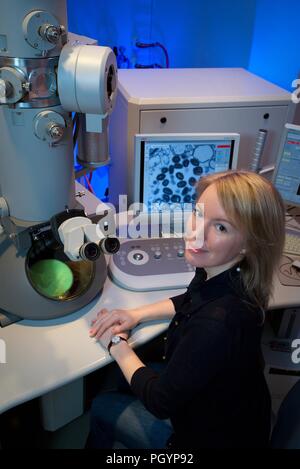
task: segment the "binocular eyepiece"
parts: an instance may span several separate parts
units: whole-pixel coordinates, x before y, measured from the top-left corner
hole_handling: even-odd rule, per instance
[[[88,242],[82,245],[80,249],[80,257],[84,260],[93,261],[93,262],[97,260],[102,252],[105,254],[113,254],[119,251],[120,243],[118,239],[112,237],[108,237],[102,239],[98,244],[94,242]]]
[[[80,257],[84,260],[92,261],[96,261],[99,257],[101,253],[101,250],[98,244],[93,242],[88,242],[84,244],[83,244],[80,249]]]
[[[102,250],[104,254],[114,254],[119,251],[120,245],[118,238],[111,237],[107,237],[100,241],[100,245]]]

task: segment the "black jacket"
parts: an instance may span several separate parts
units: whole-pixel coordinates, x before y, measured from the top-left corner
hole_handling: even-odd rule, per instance
[[[244,296],[239,270],[235,267],[206,281],[206,272],[202,269],[196,269],[196,274],[185,294],[171,298],[177,311],[168,329],[166,348],[166,368],[159,376],[149,367],[140,367],[134,374],[131,381],[131,388],[148,410],[160,419],[170,418],[174,429],[171,444],[173,448],[187,448],[262,447],[267,445],[270,429],[271,402],[269,392],[264,378],[260,345],[262,328],[261,324],[262,314],[260,310],[252,307]]]

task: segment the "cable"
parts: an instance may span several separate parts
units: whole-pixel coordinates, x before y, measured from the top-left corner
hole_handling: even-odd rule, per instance
[[[164,45],[158,42],[157,41],[156,46],[161,48],[163,51],[165,55],[166,61],[166,68],[169,68],[169,57],[168,52]]]
[[[138,69],[149,69],[158,68],[162,69],[163,68],[160,64],[156,64],[157,63],[153,64],[145,65],[139,64],[135,64],[135,68]]]
[[[73,119],[73,148],[75,148],[77,141],[79,129],[79,114],[77,113],[75,113]]]
[[[84,178],[88,187],[88,189],[91,193],[95,195],[95,193],[91,185],[88,177],[87,176],[86,174],[84,177]]]
[[[169,62],[169,57],[168,52],[165,46],[159,42],[149,43],[136,42],[136,47],[141,48],[145,48],[160,47],[163,51],[165,55],[166,63],[166,68],[168,68],[170,67]]]

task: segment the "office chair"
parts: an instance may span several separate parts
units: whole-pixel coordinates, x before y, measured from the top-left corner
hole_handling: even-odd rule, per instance
[[[290,390],[284,399],[280,407],[275,425],[272,432],[270,444],[270,448],[293,449],[300,449],[300,378]]]

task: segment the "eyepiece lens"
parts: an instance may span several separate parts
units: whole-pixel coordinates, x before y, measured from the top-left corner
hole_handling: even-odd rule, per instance
[[[101,252],[98,245],[96,243],[90,242],[91,243],[86,243],[82,248],[82,258],[86,260],[94,261],[98,259],[100,255]]]
[[[120,247],[120,243],[118,239],[116,238],[111,238],[109,237],[105,239],[104,246],[107,253],[112,254],[117,253]]]

